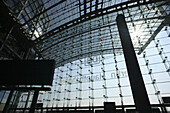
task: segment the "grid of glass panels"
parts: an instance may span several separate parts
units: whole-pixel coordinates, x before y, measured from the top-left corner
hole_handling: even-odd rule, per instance
[[[43,107],[68,106],[92,106],[103,105],[103,102],[108,101],[112,101],[116,102],[116,105],[121,105],[134,104],[127,73],[124,58],[122,53],[120,41],[116,24],[116,16],[119,14],[125,14],[126,19],[136,52],[142,53],[138,57],[143,76],[151,103],[162,103],[161,97],[170,95],[170,92],[167,90],[170,84],[169,78],[170,70],[169,59],[170,55],[169,46],[169,35],[170,30],[165,21],[166,16],[169,15],[170,10],[168,1],[153,2],[149,3],[151,0],[140,0],[139,2],[128,0],[54,0],[44,0],[41,5],[40,0],[36,1],[23,0],[23,4],[15,0],[4,0],[9,4],[9,8],[16,12],[21,9],[16,8],[20,6],[26,5],[18,18],[18,22],[22,24],[22,28],[26,29],[26,33],[35,44],[35,46],[42,55],[44,59],[56,59],[56,67],[52,90],[48,92],[40,92],[39,96],[38,103],[43,103]],[[32,100],[33,92],[29,93],[23,93],[20,98],[20,102],[18,103],[18,107],[29,107]],[[27,106],[25,106],[27,98],[29,98],[29,102]]]
[[[98,106],[103,105],[103,102],[116,102],[116,105],[132,105],[134,104],[127,72],[124,58],[123,54],[117,54],[112,50],[113,53],[107,55],[103,53],[96,56],[92,56],[77,60],[59,67],[55,71],[55,75],[53,83],[52,90],[45,92],[40,92],[38,100],[38,103],[43,103],[43,107],[67,107],[90,106]],[[166,96],[170,96],[170,91],[168,90],[170,86],[170,49],[169,51],[170,43],[169,45],[170,39],[170,27],[165,25],[156,37],[143,52],[139,55],[137,54],[138,59],[147,91],[151,104],[159,104],[163,103],[162,98]],[[24,107],[28,95],[25,92],[20,99],[20,104],[19,102],[18,107]],[[28,106],[30,106],[32,98],[33,93],[32,92]]]
[[[111,54],[113,49],[117,54],[121,54],[122,52],[120,41],[117,28],[116,19],[117,14],[121,14],[123,13],[125,15],[126,19],[132,39],[136,51],[140,52],[143,51],[143,46],[145,46],[146,42],[149,43],[150,38],[155,36],[154,31],[156,31],[156,29],[158,33],[163,26],[162,24],[164,21],[164,19],[167,14],[168,9],[167,5],[166,8],[162,9],[164,2],[160,2],[159,7],[155,7],[159,4],[153,3],[153,4],[137,6],[132,8],[127,8],[127,9],[112,13],[108,14],[92,19],[89,20],[69,28],[59,31],[61,32],[58,31],[51,36],[44,37],[43,42],[45,43],[39,48],[41,53],[45,59],[55,59],[56,61],[56,67],[58,67],[67,63],[83,58],[85,58],[92,55],[93,56],[100,55],[101,53],[106,54]]]

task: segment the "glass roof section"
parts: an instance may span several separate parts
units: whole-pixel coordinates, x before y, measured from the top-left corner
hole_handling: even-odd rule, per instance
[[[119,37],[117,27],[115,20],[118,14],[125,14],[126,19],[133,43],[136,51],[140,54],[163,27],[166,23],[169,13],[169,7],[167,0],[159,1],[161,0],[54,0],[44,0],[32,1],[26,0],[21,2],[21,3],[16,0],[6,0],[10,10],[12,8],[13,14],[17,15],[19,11],[13,6],[20,5],[24,7],[24,9],[18,17],[18,21],[26,31],[28,38],[33,41],[35,51],[44,59],[55,59],[57,67],[73,61],[91,56],[101,55],[101,53],[108,54],[113,53],[112,51],[117,54],[122,54],[122,51]]]

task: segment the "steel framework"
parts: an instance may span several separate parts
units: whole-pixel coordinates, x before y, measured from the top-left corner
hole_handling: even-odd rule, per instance
[[[110,87],[110,89],[118,89],[121,102],[121,107],[126,106],[123,101],[124,97],[122,91],[122,87],[127,87],[122,85],[121,84],[121,76],[120,72],[127,68],[123,66],[119,69],[119,64],[123,63],[116,58],[123,54],[123,51],[119,34],[116,21],[117,15],[122,14],[124,15],[128,27],[135,51],[141,56],[145,64],[141,65],[149,71],[146,75],[151,76],[151,83],[147,83],[153,85],[155,93],[159,101],[159,105],[161,105],[160,93],[155,84],[154,73],[150,65],[158,65],[150,63],[147,57],[145,49],[153,42],[155,43],[155,47],[159,52],[158,56],[163,60],[159,64],[163,64],[166,70],[158,73],[170,75],[169,61],[166,55],[170,55],[168,50],[164,54],[163,47],[159,45],[159,39],[154,38],[165,28],[167,33],[169,33],[170,17],[170,4],[169,0],[54,0],[0,0],[1,9],[5,10],[0,13],[4,18],[1,19],[0,33],[0,41],[2,45],[0,46],[1,60],[4,56],[10,59],[55,59],[56,63],[56,73],[51,91],[43,93],[40,91],[39,98],[46,94],[49,98],[38,99],[38,102],[43,102],[47,105],[53,101],[54,101],[54,105],[50,105],[51,107],[60,105],[61,100],[64,108],[71,106],[70,101],[75,101],[75,106],[81,106],[81,101],[89,99],[89,106],[93,107],[94,99],[98,98],[101,99],[101,97],[95,97],[94,91],[102,89],[104,93],[102,97],[106,100],[113,97],[108,96],[109,87],[107,86],[110,79],[108,76],[111,72],[111,77],[117,80],[117,86]],[[30,91],[27,95],[26,101],[20,101],[19,106],[22,102],[26,103],[23,109],[27,109],[30,98],[32,94]],[[99,81],[103,81],[101,87],[95,89],[94,80]],[[98,75],[95,76],[98,67],[100,67],[100,78],[98,79]],[[83,97],[83,93],[88,91],[89,93],[88,97]],[[109,62],[104,60],[111,58],[109,56],[110,54],[113,58]],[[71,93],[76,95],[74,99],[70,98]],[[111,64],[114,64],[113,70],[109,71]],[[53,95],[50,99],[49,95]],[[89,86],[84,86],[88,83]],[[84,90],[82,86],[86,87]],[[162,46],[168,45],[168,43]],[[148,57],[155,56],[152,55]],[[17,92],[15,96],[17,97]]]

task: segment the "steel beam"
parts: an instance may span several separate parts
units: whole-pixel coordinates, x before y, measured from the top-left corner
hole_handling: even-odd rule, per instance
[[[130,35],[125,19],[124,15],[120,14],[122,15],[118,15],[116,19],[117,24],[119,33],[122,46],[125,59],[126,63],[127,71],[128,71],[129,79],[132,91],[133,96],[137,111],[140,113],[152,113],[151,108],[151,107],[147,93],[145,86],[140,69],[137,59],[134,49],[131,39]]]
[[[140,49],[138,53],[139,54],[141,54],[145,49],[151,42],[153,40],[154,40],[157,35],[162,29],[164,26],[170,24],[170,20],[168,23],[168,21],[170,18],[170,16],[166,16],[164,17],[165,19],[154,32],[151,36],[146,42]]]
[[[129,1],[118,4],[102,9],[98,9],[97,11],[93,11],[89,13],[87,13],[87,14],[75,19],[60,26],[55,28],[48,32],[42,35],[37,39],[34,41],[35,43],[36,44],[43,41],[44,40],[50,37],[51,36],[52,36],[59,32],[69,28],[76,25],[89,20],[92,19],[96,18],[100,16],[101,16],[115,12],[129,8],[132,8],[137,6],[150,4],[153,3],[160,2],[160,0],[150,0],[146,2],[142,1],[139,2],[137,4],[136,1]],[[134,5],[129,5],[129,4],[133,4]],[[162,0],[165,1],[167,0]],[[125,7],[122,7],[123,6]],[[113,10],[110,10],[111,9]]]
[[[154,32],[151,36],[146,42],[139,50],[138,55],[140,55],[150,43],[153,39],[154,40],[157,35],[161,30],[164,26],[164,20]]]
[[[34,113],[35,111],[35,107],[37,102],[39,91],[40,90],[35,90],[33,98],[31,105],[31,107],[29,113]]]
[[[21,92],[27,91],[25,92],[35,90],[45,91],[49,91],[52,89],[48,87],[0,87],[0,90],[10,90],[23,91]]]
[[[80,109],[86,110],[84,109],[89,110],[89,106],[83,106],[79,107],[49,107],[37,108],[35,109],[39,109],[48,110],[46,109],[54,111],[57,110],[58,111],[63,110],[61,111],[65,110],[70,109],[72,110],[75,109],[79,110],[77,109],[82,110]],[[169,107],[170,107],[170,104],[152,104],[150,105],[154,108],[158,108],[162,106]],[[23,109],[28,110],[31,108],[11,108],[8,110],[25,110]],[[103,110],[104,106],[92,106],[94,107],[90,107],[96,110],[97,109],[98,109],[102,108]],[[131,108],[136,106],[134,105],[123,105],[123,107],[127,108]],[[115,108],[118,109],[122,108],[122,105],[116,105]]]
[[[45,51],[49,51],[47,50],[54,46],[69,39],[73,38],[79,35],[80,34],[75,34],[71,35],[66,35],[64,36],[68,38],[64,38],[63,40],[60,40],[59,39],[63,39],[59,37],[60,38],[56,38],[60,41],[56,42],[56,43],[50,45],[49,43],[49,46],[45,48],[46,47],[42,48],[42,51],[41,49],[40,53]],[[164,16],[157,16],[159,17],[155,17],[145,18],[141,19],[133,20],[133,22],[136,22],[146,20],[162,19],[166,17]],[[106,28],[107,27],[116,25],[116,23],[110,23],[112,24],[101,26],[90,30],[92,31],[94,31],[102,28]],[[90,31],[89,29],[86,31],[80,32],[83,33],[81,34],[86,33]],[[127,21],[127,23],[131,22],[131,21]]]
[[[8,38],[12,32],[14,28],[14,24],[7,33],[5,37],[5,39],[0,49],[1,52],[3,48],[4,47],[8,39]],[[23,6],[17,17],[17,20],[19,18],[23,11],[28,1],[28,0],[24,3],[26,4],[23,4]]]
[[[12,29],[11,27],[10,29],[6,34],[4,39],[5,39],[2,43],[1,48],[0,46],[0,51],[2,51],[4,47],[5,46],[8,39],[8,38],[13,30],[14,27],[12,25]]]
[[[64,2],[65,1],[67,0],[61,0],[61,1],[49,7],[43,11],[36,15],[34,17],[27,21],[23,24],[21,25],[24,26],[29,22],[33,20],[37,17],[51,9],[60,4]]]
[[[5,45],[5,49],[9,50],[11,52],[20,60],[22,60],[21,56],[17,53],[16,54],[15,50],[12,49],[9,45],[5,44],[4,47]],[[3,44],[3,40],[0,39],[0,43],[1,41]]]

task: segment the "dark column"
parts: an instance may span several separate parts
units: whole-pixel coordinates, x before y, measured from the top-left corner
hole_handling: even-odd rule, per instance
[[[40,90],[35,90],[33,98],[31,105],[31,107],[29,113],[34,113],[36,104],[37,102],[39,91]]]
[[[104,113],[116,113],[116,111],[115,102],[104,102]]]
[[[134,49],[131,39],[128,29],[127,25],[126,24],[125,17],[122,15],[118,15],[116,19],[119,33],[122,46],[125,59],[130,82],[133,96],[137,111],[140,113],[152,113],[150,104],[149,100],[144,83],[140,69],[137,59]]]
[[[2,113],[7,113],[8,109],[10,105],[10,102],[14,92],[14,90],[11,90],[9,94],[8,98],[6,102]]]

